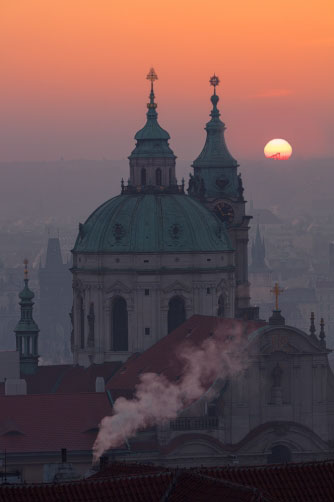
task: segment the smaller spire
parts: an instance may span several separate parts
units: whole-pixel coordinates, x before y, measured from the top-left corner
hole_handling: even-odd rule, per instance
[[[219,117],[220,117],[220,113],[217,107],[218,101],[219,101],[219,97],[216,93],[216,86],[218,86],[220,82],[219,78],[215,74],[209,79],[210,85],[214,86],[214,93],[211,97],[211,101],[213,106],[213,108],[210,114],[210,115],[214,121],[220,120]]]
[[[19,293],[19,298],[20,298],[22,302],[31,302],[35,295],[34,294],[29,288],[28,284],[29,282],[28,263],[28,259],[24,259],[23,264],[24,262],[24,286],[23,290]]]
[[[24,262],[24,279],[25,281],[28,280],[28,260],[29,259],[25,258],[23,264]]]
[[[324,329],[325,323],[323,318],[321,318],[320,325],[320,331],[319,335],[320,343],[323,347],[326,347],[325,337],[326,337]]]
[[[310,323],[310,336],[312,337],[316,337],[315,332],[316,334],[315,321],[315,317],[314,312],[311,312]]]
[[[156,107],[157,109],[157,105],[154,101],[155,96],[154,93],[154,81],[158,79],[158,77],[154,69],[155,68],[151,68],[149,72],[146,77],[147,80],[150,80],[151,84],[151,91],[149,96],[150,100],[150,101],[147,105],[148,111],[149,109],[148,115],[150,111],[151,110],[155,112]]]

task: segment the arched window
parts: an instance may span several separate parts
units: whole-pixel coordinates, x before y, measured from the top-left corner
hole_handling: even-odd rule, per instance
[[[169,168],[169,186],[173,185],[172,184],[172,170],[173,169]]]
[[[147,169],[143,168],[141,170],[141,185],[145,186],[146,184],[146,170]]]
[[[225,314],[224,299],[223,295],[220,295],[218,301],[218,307],[217,316],[220,317],[224,317]]]
[[[177,296],[172,298],[169,302],[168,317],[168,334],[175,329],[180,325],[186,320],[185,306],[183,298]]]
[[[112,349],[115,351],[128,351],[128,318],[127,305],[125,299],[119,297],[114,300],[112,308]]]
[[[283,445],[278,445],[273,447],[272,447],[270,456],[269,454],[267,458],[267,463],[270,464],[282,464],[287,463],[291,461],[291,451],[287,446]]]
[[[83,349],[85,346],[85,327],[84,308],[84,304],[83,299],[84,298],[80,297],[80,341],[80,347]]]
[[[161,186],[162,184],[162,172],[160,168],[156,169],[156,184],[157,186]]]

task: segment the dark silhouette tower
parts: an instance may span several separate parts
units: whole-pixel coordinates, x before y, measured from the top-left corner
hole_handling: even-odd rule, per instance
[[[249,268],[249,272],[267,272],[269,269],[266,263],[265,258],[265,245],[264,238],[261,238],[259,223],[257,226],[256,237],[252,244],[251,252],[252,260],[251,266]]]
[[[235,252],[236,280],[235,311],[235,318],[258,319],[258,308],[250,306],[250,300],[248,276],[248,233],[251,216],[246,215],[245,210],[246,201],[243,194],[244,190],[241,177],[238,173],[238,164],[229,151],[226,144],[224,134],[226,128],[220,117],[220,113],[217,107],[219,98],[216,92],[216,87],[219,83],[219,78],[215,75],[210,79],[210,83],[214,88],[214,92],[211,97],[212,109],[210,114],[211,118],[205,128],[207,135],[204,147],[193,163],[194,173],[190,178],[188,191],[191,196],[197,198],[209,209],[217,215],[219,219],[225,223]]]
[[[38,326],[33,319],[33,299],[35,295],[28,287],[29,280],[28,277],[27,260],[25,260],[24,281],[24,289],[19,293],[21,312],[21,317],[14,330],[16,338],[16,349],[20,354],[20,370],[22,374],[33,374],[36,372],[38,364],[38,338],[39,330]]]
[[[43,335],[40,346],[41,355],[46,359],[56,362],[61,362],[70,357],[70,321],[69,314],[71,310],[72,300],[72,291],[71,276],[68,263],[63,263],[60,246],[59,238],[49,238],[48,241],[45,266],[40,265],[39,275],[40,295],[40,324]]]

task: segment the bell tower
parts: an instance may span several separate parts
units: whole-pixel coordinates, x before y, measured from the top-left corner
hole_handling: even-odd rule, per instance
[[[28,260],[24,260],[25,269],[24,270],[24,289],[19,293],[21,312],[21,317],[14,330],[16,338],[16,349],[20,354],[20,371],[24,374],[33,374],[37,371],[39,357],[38,352],[38,338],[39,330],[38,326],[33,319],[33,299],[35,295],[28,287],[29,280],[28,275]]]
[[[193,162],[194,175],[190,175],[188,191],[189,195],[198,199],[224,223],[228,231],[233,246],[235,250],[236,282],[235,309],[235,316],[239,318],[258,319],[258,308],[250,307],[250,300],[248,276],[248,233],[251,216],[246,215],[245,208],[246,202],[243,195],[244,191],[241,175],[238,171],[239,165],[230,153],[226,144],[224,134],[226,128],[224,123],[220,120],[220,113],[217,106],[219,101],[219,97],[216,92],[216,88],[220,82],[217,76],[213,75],[209,82],[214,88],[214,92],[211,97],[212,109],[210,114],[211,120],[207,123],[205,128],[207,135],[205,144],[200,154]]]

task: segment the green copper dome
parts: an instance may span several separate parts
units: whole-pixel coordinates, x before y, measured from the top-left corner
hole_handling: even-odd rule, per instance
[[[34,294],[29,288],[28,285],[28,279],[25,279],[24,282],[25,284],[23,290],[19,293],[19,297],[22,302],[31,302],[35,295]]]
[[[87,219],[86,224],[79,224],[79,234],[72,252],[102,253],[169,252],[184,252],[223,251],[232,250],[231,244],[224,225],[200,203],[188,196],[180,194],[164,194],[160,195],[139,193],[134,195],[119,195],[109,200],[102,205]]]

